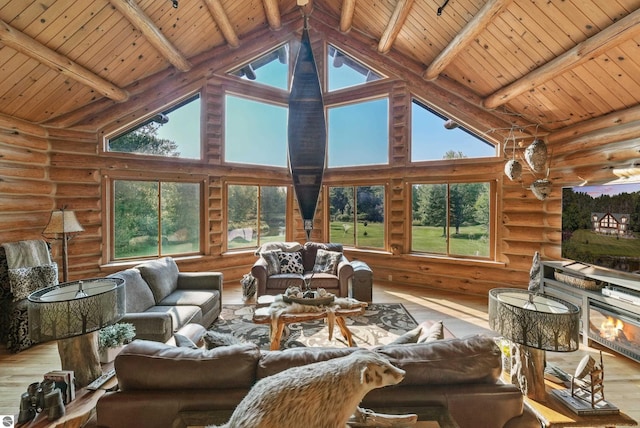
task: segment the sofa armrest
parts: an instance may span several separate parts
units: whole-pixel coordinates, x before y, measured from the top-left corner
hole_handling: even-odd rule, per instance
[[[260,257],[254,264],[251,269],[251,273],[256,280],[256,288],[257,296],[261,296],[266,294],[267,272],[267,263],[264,258]]]
[[[169,313],[147,312],[143,312],[139,313],[128,313],[118,322],[126,323],[130,323],[134,325],[136,329],[136,338],[161,342],[166,342],[173,334],[173,322]]]
[[[178,274],[177,289],[187,290],[219,290],[222,294],[223,282],[223,274],[220,272],[181,272]]]
[[[348,296],[349,282],[350,278],[353,276],[354,271],[352,266],[347,257],[343,254],[337,268],[337,273],[339,284],[340,296]]]

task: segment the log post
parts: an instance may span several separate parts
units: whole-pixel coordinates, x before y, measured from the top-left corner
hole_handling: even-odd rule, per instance
[[[99,360],[98,345],[98,331],[94,331],[83,335],[58,340],[58,350],[60,357],[62,370],[70,370],[74,371],[76,388],[83,388],[103,374]]]
[[[519,386],[523,394],[532,399],[539,402],[546,402],[546,396],[544,376],[546,355],[545,351],[514,343],[511,348],[512,361],[511,378],[512,383]]]

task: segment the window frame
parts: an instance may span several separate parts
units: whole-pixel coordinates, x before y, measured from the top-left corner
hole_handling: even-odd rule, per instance
[[[103,218],[103,229],[108,230],[106,242],[103,246],[103,259],[110,263],[124,263],[133,261],[137,262],[165,256],[170,256],[177,258],[197,256],[201,256],[207,253],[209,245],[206,238],[205,223],[205,194],[206,184],[208,181],[207,177],[201,176],[196,176],[187,178],[168,175],[160,179],[149,176],[141,176],[137,174],[131,174],[121,173],[113,175],[109,175],[103,172],[103,198],[106,208],[106,214]],[[179,183],[186,183],[197,184],[199,188],[199,250],[193,252],[173,254],[164,254],[160,251],[155,255],[137,257],[115,258],[115,181],[125,181]],[[161,216],[157,221],[161,222]]]
[[[405,234],[405,244],[409,251],[408,254],[414,256],[454,259],[461,259],[474,261],[491,262],[496,262],[496,255],[498,203],[497,192],[498,184],[498,180],[494,178],[486,178],[478,177],[477,179],[425,180],[417,179],[407,182],[405,191],[408,196],[405,202],[406,221],[408,225],[409,232]],[[487,257],[471,255],[452,254],[450,250],[450,232],[451,228],[450,219],[450,207],[449,202],[450,186],[456,184],[482,184],[489,183],[489,230],[487,234],[489,239],[488,247],[489,253]],[[446,253],[441,253],[413,250],[413,185],[427,185],[446,185],[447,193],[447,199],[446,226],[447,234]]]

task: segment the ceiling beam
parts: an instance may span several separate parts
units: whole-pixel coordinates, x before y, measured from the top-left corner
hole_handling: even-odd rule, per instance
[[[339,26],[341,32],[347,32],[351,29],[353,21],[354,12],[355,10],[356,0],[343,0],[341,13],[340,20],[340,28]]]
[[[271,29],[276,30],[280,29],[282,24],[281,23],[281,17],[277,0],[263,0],[263,5],[265,12],[266,17],[268,22]]]
[[[183,55],[177,50],[148,16],[144,12],[138,5],[135,0],[110,0],[111,3],[128,21],[142,33],[147,41],[168,61],[179,70],[185,72],[191,69],[191,65]]]
[[[433,60],[424,73],[425,80],[435,80],[449,64],[470,44],[475,40],[480,33],[484,31],[497,15],[501,13],[513,0],[489,0],[481,9],[454,38],[442,52]]]
[[[71,60],[65,56],[58,53],[41,44],[35,40],[4,22],[0,19],[0,42],[38,61],[56,71],[74,80],[90,87],[94,89],[101,94],[113,100],[121,102],[128,99],[128,93],[120,88]]]
[[[204,0],[207,6],[213,19],[214,19],[228,44],[234,48],[239,46],[239,39],[230,21],[228,16],[219,0]]]
[[[573,48],[510,84],[502,88],[485,98],[483,105],[487,108],[492,109],[504,104],[523,93],[534,89],[545,82],[566,71],[587,62],[630,39],[640,35],[640,8],[617,22],[611,25],[593,36],[578,44]]]
[[[378,44],[378,52],[385,53],[390,50],[398,35],[405,23],[414,1],[415,0],[398,0],[391,18]]]

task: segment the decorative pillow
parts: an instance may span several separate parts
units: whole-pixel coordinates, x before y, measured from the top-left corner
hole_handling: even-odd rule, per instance
[[[187,347],[193,349],[199,349],[197,345],[189,338],[188,337],[181,334],[174,334],[174,339],[177,347]]]
[[[223,333],[214,331],[208,331],[202,336],[202,340],[204,341],[206,349],[211,349],[222,346],[227,346],[246,343],[232,334]]]
[[[277,256],[279,260],[280,269],[280,273],[288,273],[303,274],[304,271],[301,254],[298,252],[278,252]]]
[[[274,250],[272,251],[267,251],[260,253],[260,256],[266,261],[267,265],[267,275],[269,276],[281,273],[280,272],[280,261],[277,254],[283,252],[280,250]]]
[[[320,273],[327,273],[335,275],[337,272],[337,267],[342,257],[342,253],[338,252],[330,251],[322,249],[318,249],[316,254],[315,263],[313,268],[313,272]]]
[[[417,343],[425,343],[444,339],[444,328],[443,323],[440,319],[440,321],[436,322],[431,326],[427,329],[423,329],[418,339]]]

